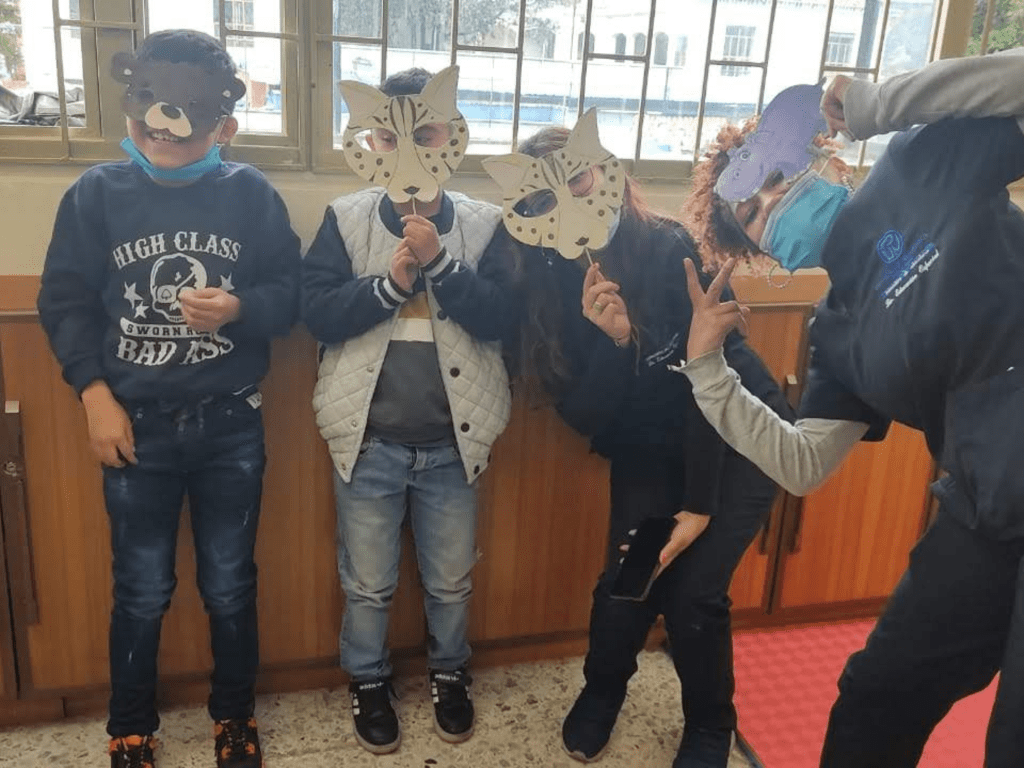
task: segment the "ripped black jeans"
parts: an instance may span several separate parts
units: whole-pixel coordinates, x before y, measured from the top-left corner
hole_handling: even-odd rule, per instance
[[[157,657],[162,620],[176,586],[175,555],[184,497],[187,493],[197,564],[197,583],[209,618],[214,665],[209,711],[213,719],[246,718],[252,714],[258,655],[256,596],[257,577],[254,553],[265,463],[264,434],[259,402],[245,399],[257,390],[253,388],[238,395],[209,398],[193,403],[155,401],[123,404],[132,420],[138,465],[104,469],[104,492],[110,523],[113,560],[114,598],[109,641],[111,685],[108,732],[111,736],[152,734],[160,724],[156,709]]]

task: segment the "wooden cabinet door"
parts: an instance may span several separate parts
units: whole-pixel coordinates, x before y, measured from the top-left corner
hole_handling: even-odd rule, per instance
[[[4,539],[2,527],[0,530],[0,701],[16,698],[17,690],[14,657],[14,645],[13,624],[9,610],[9,589],[6,575],[7,567],[4,549]],[[2,500],[0,500],[0,517],[3,512]]]
[[[831,613],[875,615],[907,566],[909,552],[922,533],[929,503],[929,483],[933,475],[933,462],[921,433],[895,423],[882,443],[860,443],[840,468],[822,487],[803,499],[802,506],[784,528],[778,602],[780,613],[795,620],[805,615],[826,617]]]
[[[84,413],[73,391],[64,383],[40,326],[32,320],[0,323],[0,343],[6,399],[19,402],[24,458],[24,484],[26,529],[15,543],[7,537],[8,564],[15,547],[18,551],[18,583],[11,583],[12,594],[21,596],[13,601],[20,685],[22,696],[106,685],[107,677],[107,631],[111,595],[109,535],[102,499],[100,469],[89,451]]]
[[[481,558],[474,573],[474,593],[470,632],[471,641],[502,640],[585,631],[588,625],[592,591],[603,566],[608,531],[609,481],[607,461],[589,451],[589,443],[561,421],[553,409],[531,407],[516,396],[510,423],[493,448],[493,461],[481,481],[480,514],[477,540]]]
[[[750,332],[747,341],[753,350],[760,356],[781,386],[791,388],[800,386],[796,376],[802,375],[807,323],[813,307],[806,305],[752,305],[749,321]],[[787,496],[779,491],[768,521],[743,557],[735,573],[730,591],[738,620],[743,622],[745,612],[748,619],[754,619],[768,609],[771,585],[771,576],[776,566],[776,557]]]

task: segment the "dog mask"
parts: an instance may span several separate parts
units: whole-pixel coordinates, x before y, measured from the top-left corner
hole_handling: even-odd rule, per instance
[[[484,167],[501,188],[503,197],[503,216],[506,229],[516,239],[528,245],[555,248],[565,259],[579,258],[586,250],[595,251],[604,247],[613,235],[623,201],[625,174],[618,159],[600,145],[596,111],[593,107],[582,116],[570,134],[564,146],[539,158],[517,153],[484,159]],[[569,180],[592,169],[601,169],[594,176],[594,184],[587,194],[576,197],[570,189]]]
[[[440,185],[449,178],[462,161],[468,141],[468,128],[456,105],[459,66],[450,66],[436,74],[423,88],[420,94],[389,97],[377,89],[357,81],[341,81],[338,86],[351,114],[343,137],[343,152],[353,172],[368,182],[385,187],[392,202],[402,203],[414,198],[423,202],[434,201],[440,192]],[[416,130],[437,123],[448,125],[448,136],[440,147],[426,147],[416,143]],[[394,151],[380,151],[371,146],[370,140],[380,147],[380,136],[386,132],[395,138]]]
[[[230,115],[235,102],[244,95],[246,89],[242,80],[225,72],[214,75],[197,64],[157,60],[140,61],[130,52],[118,52],[112,59],[111,69],[114,80],[128,85],[121,102],[123,111],[129,118],[143,122],[154,131],[164,129],[180,139],[209,135],[225,115]]]

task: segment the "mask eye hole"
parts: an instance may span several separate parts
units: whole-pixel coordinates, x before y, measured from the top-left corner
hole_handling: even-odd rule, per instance
[[[555,208],[557,200],[552,190],[544,189],[530,193],[524,197],[515,205],[513,210],[521,216],[528,218],[532,218],[541,216],[551,212]]]
[[[359,132],[353,139],[360,147],[369,152],[386,153],[394,152],[397,148],[397,138],[394,132],[385,128],[375,128]]]

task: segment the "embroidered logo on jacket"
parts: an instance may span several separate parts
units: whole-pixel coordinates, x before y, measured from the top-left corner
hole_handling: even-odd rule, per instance
[[[936,245],[932,242],[927,234],[917,238],[910,246],[905,248],[905,239],[901,233],[895,230],[889,230],[883,234],[876,244],[876,253],[885,266],[875,288],[887,309],[920,277],[930,269],[940,255]]]

